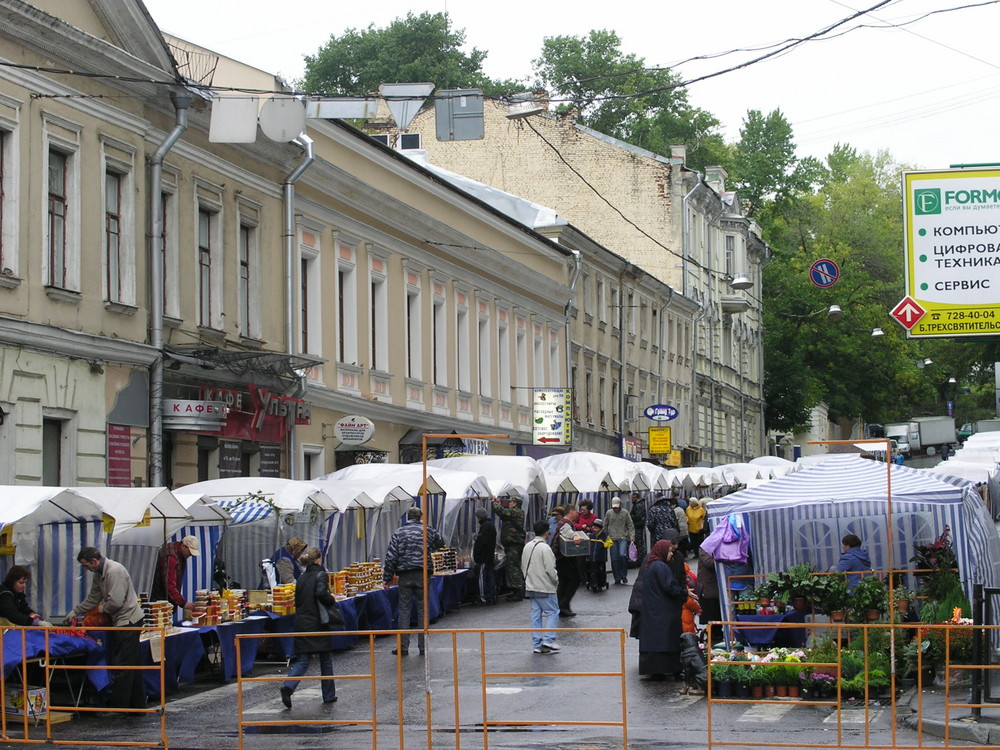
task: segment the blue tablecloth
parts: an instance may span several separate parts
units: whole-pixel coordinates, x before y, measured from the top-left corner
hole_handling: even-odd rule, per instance
[[[178,688],[180,680],[190,684],[194,682],[195,671],[205,654],[205,647],[199,630],[192,628],[169,633],[162,649],[162,656],[164,671],[164,684],[167,691],[171,692]],[[144,671],[143,676],[147,697],[158,698],[160,693],[159,671]],[[148,666],[153,664],[149,639],[144,638],[141,642],[142,652],[142,665]]]
[[[25,635],[24,659],[33,659],[46,656],[45,629],[11,630],[3,633],[3,662],[4,676],[8,677],[22,663],[22,645],[21,632]],[[53,658],[79,656],[84,657],[84,663],[91,666],[101,666],[105,664],[105,650],[102,643],[87,637],[80,637],[49,631],[48,646],[48,657]],[[110,680],[107,670],[95,669],[86,671],[88,678],[97,690],[101,690],[109,684]]]
[[[762,645],[771,644],[775,646],[797,647],[805,645],[806,633],[805,628],[768,628],[764,627],[744,628],[733,626],[733,638],[748,645]],[[804,609],[773,615],[736,615],[736,622],[755,623],[804,623],[808,611]]]
[[[221,671],[223,681],[228,681],[234,677],[236,672],[236,660],[235,637],[241,634],[262,633],[268,621],[267,617],[250,617],[241,621],[226,623],[216,626],[199,627],[198,631],[201,635],[205,649],[211,649],[217,640],[221,657]],[[247,676],[253,668],[261,639],[248,638],[240,640],[240,654],[243,671],[243,676]]]
[[[254,617],[265,617],[268,621],[264,632],[285,633],[290,634],[285,637],[266,640],[276,645],[277,650],[288,659],[294,654],[294,642],[295,614],[281,615],[276,615],[270,612],[259,611],[254,613]],[[366,630],[364,615],[368,599],[368,595],[360,595],[337,602],[345,621],[345,626],[338,629],[344,631]],[[356,643],[358,636],[354,635],[331,636],[333,650],[346,650],[350,648]]]

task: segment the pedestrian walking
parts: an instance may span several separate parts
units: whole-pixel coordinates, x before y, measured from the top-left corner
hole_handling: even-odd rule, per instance
[[[660,495],[651,507],[647,509],[645,521],[646,527],[650,533],[650,541],[653,545],[662,539],[666,538],[666,533],[670,530],[677,532],[679,539],[680,533],[677,516],[667,497]]]
[[[579,568],[579,556],[572,556],[564,554],[561,548],[561,542],[571,545],[589,544],[589,539],[586,534],[574,530],[573,526],[578,518],[578,511],[572,507],[568,507],[564,516],[559,523],[555,539],[549,540],[556,560],[556,567],[559,580],[557,594],[560,613],[560,617],[571,618],[577,615],[571,608],[572,600],[581,583]]]
[[[394,532],[390,540],[383,563],[383,575],[385,586],[389,586],[393,578],[397,578],[399,600],[398,617],[398,629],[411,629],[411,613],[415,610],[418,625],[421,629],[418,635],[418,645],[421,656],[426,652],[423,630],[423,616],[424,540],[423,513],[419,507],[411,507],[406,514],[406,522]],[[428,525],[426,529],[427,546],[426,553],[428,575],[434,570],[430,552],[444,547],[444,541],[436,530]],[[399,648],[393,649],[392,654],[408,655],[410,638],[408,632],[400,635]]]
[[[560,647],[555,640],[555,630],[560,612],[557,595],[558,583],[555,556],[548,542],[549,532],[548,521],[540,520],[533,525],[534,538],[525,545],[522,561],[522,571],[525,582],[525,594],[531,603],[530,623],[533,629],[532,638],[533,654],[549,654],[559,651]]]
[[[307,547],[298,558],[303,570],[296,582],[295,595],[295,633],[317,633],[342,625],[344,621],[335,599],[330,592],[328,573],[319,562],[322,552],[316,547]],[[320,681],[323,704],[331,704],[337,701],[333,667],[332,641],[329,635],[309,635],[294,637],[294,654],[288,674],[288,680],[280,687],[281,701],[288,710],[292,707],[291,697],[300,681],[296,679],[307,672],[314,655],[318,657],[321,675],[324,679]]]
[[[646,500],[638,493],[631,493],[631,505],[629,509],[629,513],[632,519],[635,532],[634,542],[636,546],[636,559],[629,561],[629,567],[639,567],[645,559],[648,548],[646,542]]]
[[[606,515],[603,522],[607,537],[613,542],[609,552],[611,562],[612,574],[615,584],[627,584],[628,556],[629,545],[635,541],[635,525],[631,515],[623,510],[621,498],[615,495],[611,502],[611,509]]]

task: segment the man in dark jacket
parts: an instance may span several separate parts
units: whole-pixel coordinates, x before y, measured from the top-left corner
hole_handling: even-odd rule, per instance
[[[419,507],[411,507],[406,514],[406,522],[394,532],[388,546],[383,563],[384,582],[387,587],[394,577],[398,577],[399,611],[398,628],[407,629],[411,627],[411,611],[415,607],[417,621],[421,628],[418,638],[419,653],[423,655],[425,651],[423,628],[424,527],[421,521],[423,514]],[[444,541],[436,529],[426,526],[428,576],[434,571],[430,552],[444,547]],[[399,654],[408,655],[409,634],[401,634]],[[393,648],[393,655],[398,651]]]
[[[506,583],[510,591],[509,597],[513,600],[520,600],[524,598],[524,582],[521,570],[521,558],[526,536],[525,519],[521,498],[516,496],[492,501],[493,512],[502,520],[500,540],[504,550]]]
[[[629,512],[632,519],[635,532],[634,540],[636,547],[636,560],[630,562],[630,567],[639,567],[644,561],[647,553],[646,536],[646,501],[639,493],[633,492],[631,495],[631,505]]]
[[[495,557],[497,538],[496,528],[490,516],[489,511],[484,508],[479,508],[474,512],[479,522],[479,527],[474,538],[472,553],[479,595],[480,604],[496,604],[495,579]]]
[[[847,534],[842,538],[843,552],[837,564],[833,567],[833,571],[840,571],[848,573],[852,571],[871,571],[872,567],[869,555],[866,550],[861,547],[862,541],[857,535]],[[861,575],[847,575],[848,588],[852,591],[861,580]]]
[[[646,526],[650,533],[650,544],[654,546],[656,542],[666,538],[666,531],[672,530],[677,532],[681,537],[677,516],[667,497],[661,495],[651,507],[646,510]]]

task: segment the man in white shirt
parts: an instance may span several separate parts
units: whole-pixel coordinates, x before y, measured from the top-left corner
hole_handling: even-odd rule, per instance
[[[525,583],[525,595],[531,602],[531,626],[536,631],[532,633],[533,653],[540,654],[549,654],[557,652],[561,648],[556,644],[554,629],[558,626],[559,610],[557,595],[558,579],[554,554],[548,541],[549,532],[548,521],[541,520],[534,523],[533,530],[535,537],[525,545],[521,559],[521,568]],[[542,633],[543,615],[548,632]]]

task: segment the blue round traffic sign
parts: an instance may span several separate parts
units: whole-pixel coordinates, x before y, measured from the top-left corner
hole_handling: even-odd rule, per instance
[[[833,260],[823,258],[814,262],[810,268],[809,275],[811,282],[818,287],[824,288],[833,286],[839,279],[840,271],[838,266]]]

